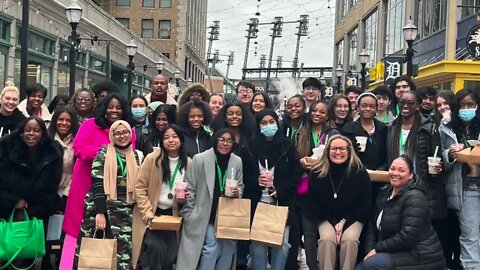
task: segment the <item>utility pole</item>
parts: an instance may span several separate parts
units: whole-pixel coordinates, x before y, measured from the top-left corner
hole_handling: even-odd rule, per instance
[[[209,69],[210,58],[213,40],[219,40],[220,21],[213,21],[213,25],[209,26],[208,28],[210,29],[209,34],[209,39],[208,37],[209,43],[207,53],[207,68],[206,73],[208,77],[210,87],[210,91],[214,92],[213,91],[213,84],[211,80],[211,72]]]
[[[300,41],[302,36],[308,36],[309,16],[310,15],[301,15],[299,21],[298,32],[296,33],[297,37],[296,49],[294,58],[293,63],[293,68],[292,77],[294,77],[295,78],[297,74],[299,50],[300,48]]]
[[[276,69],[277,67],[276,73],[276,77],[278,77],[278,69],[282,68],[283,62],[283,57],[281,56],[277,56],[276,63]]]
[[[242,72],[242,80],[245,80],[246,75],[245,70],[247,67],[248,58],[250,41],[251,39],[255,39],[257,38],[258,28],[258,18],[250,18],[250,22],[246,25],[248,25],[247,36],[245,36],[247,39],[245,54]]]
[[[270,84],[269,80],[270,80],[272,61],[273,53],[275,38],[279,38],[282,36],[283,24],[283,17],[278,16],[280,17],[275,17],[275,19],[273,23],[272,33],[272,37],[270,51],[268,63],[267,75],[266,80],[266,84],[265,91],[268,96],[269,93],[269,88]]]
[[[231,50],[229,56],[228,54],[227,68],[225,77],[228,79],[229,72],[230,66],[234,64],[234,52],[232,51]]]
[[[260,62],[259,65],[260,69],[261,69],[265,69],[266,65],[266,55],[264,54],[262,54],[260,58]],[[262,74],[261,70],[260,70],[259,75],[259,79],[261,76],[261,72]]]
[[[22,24],[20,37],[21,49],[21,56],[20,79],[20,98],[22,99],[26,97],[26,93],[25,90],[27,86],[27,78],[28,56],[28,48],[29,40],[28,42],[29,34],[29,0],[22,0],[22,20],[23,24]]]

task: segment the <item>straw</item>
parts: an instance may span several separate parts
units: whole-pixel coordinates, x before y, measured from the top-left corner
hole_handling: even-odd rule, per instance
[[[235,179],[235,175],[234,168],[231,168],[232,175],[231,173],[232,180],[233,179]]]
[[[437,157],[439,146],[436,146],[434,154],[434,157]]]
[[[288,137],[289,135],[290,128],[287,128],[286,136]]]
[[[268,162],[267,158],[266,160],[265,158],[265,165],[266,171],[269,171]]]
[[[324,140],[325,144],[328,142],[328,133],[325,138],[325,142]]]

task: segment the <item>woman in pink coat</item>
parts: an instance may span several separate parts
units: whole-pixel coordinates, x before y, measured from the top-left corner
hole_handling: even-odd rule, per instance
[[[128,122],[131,118],[128,102],[119,95],[114,93],[105,98],[97,111],[95,118],[88,119],[81,125],[73,144],[76,161],[74,168],[70,191],[66,207],[63,228],[66,234],[63,247],[60,265],[60,269],[65,270],[72,270],[76,245],[82,223],[84,216],[85,196],[89,192],[91,184],[91,176],[92,162],[102,145],[109,144],[109,130],[110,126],[114,121],[122,119]],[[133,133],[133,144],[135,141],[135,133]]]

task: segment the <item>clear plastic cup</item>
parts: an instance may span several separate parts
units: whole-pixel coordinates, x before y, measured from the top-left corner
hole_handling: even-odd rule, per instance
[[[429,173],[429,174],[436,175],[437,173],[435,169],[436,166],[440,165],[441,158],[439,157],[428,157]]]
[[[238,184],[237,180],[233,179],[228,179],[226,180],[225,189],[225,196],[229,197],[233,197],[233,189],[234,191],[237,187],[238,189]]]
[[[358,143],[360,148],[359,147],[359,152],[365,152],[366,148],[367,140],[368,138],[364,136],[356,136],[355,138],[357,142]]]
[[[187,182],[176,182],[175,185],[176,198],[179,199],[185,199],[185,194],[187,187]]]
[[[273,175],[271,171],[267,170],[260,172],[261,175],[265,175],[269,181],[267,185],[263,187],[269,188],[267,187],[272,187],[273,185]]]

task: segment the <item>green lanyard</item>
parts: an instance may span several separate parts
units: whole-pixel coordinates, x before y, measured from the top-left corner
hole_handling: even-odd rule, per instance
[[[326,134],[326,132],[320,133],[321,134],[320,136],[316,136],[313,130],[312,131],[312,138],[314,143],[314,147],[318,147],[318,146],[323,140]]]
[[[121,175],[124,179],[126,177],[127,173],[127,168],[122,160],[121,155],[118,153],[116,153],[117,160],[120,166],[121,170]]]
[[[400,117],[400,107],[398,103],[397,103],[396,107],[397,117]]]
[[[388,118],[388,110],[383,118],[383,123],[385,123],[386,125]]]
[[[406,144],[407,138],[403,138],[403,132],[401,129],[400,132],[399,145],[401,149],[405,154]]]
[[[294,136],[296,132],[295,128],[293,126],[292,124],[290,138],[292,139]],[[303,126],[303,121],[299,127],[300,130]]]
[[[215,155],[215,162],[217,171],[217,175],[219,180],[219,184],[221,193],[223,194],[225,186],[226,180],[226,173],[223,175],[217,161],[217,157]]]
[[[180,164],[180,162],[177,162],[177,163],[174,170],[173,174],[169,182],[169,189],[172,190],[175,179],[177,174],[179,170]]]

